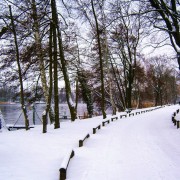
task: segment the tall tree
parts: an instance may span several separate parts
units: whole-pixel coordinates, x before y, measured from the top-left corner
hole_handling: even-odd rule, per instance
[[[57,11],[56,2],[57,1],[53,0],[50,2],[54,4],[54,6],[52,10],[54,14],[54,16],[53,23],[55,24],[57,32],[58,42],[60,58],[61,66],[64,79],[65,84],[66,96],[68,105],[70,110],[71,116],[71,120],[74,121],[77,117],[75,106],[72,99],[72,95],[70,81],[68,73],[67,64],[64,53],[62,38],[62,35],[58,19],[58,15]]]
[[[141,38],[142,38],[143,33],[142,35],[143,30],[142,29],[144,26],[143,20],[140,15],[138,16],[130,16],[132,10],[132,6],[133,2],[115,1],[114,4],[111,4],[113,13],[110,15],[117,20],[112,23],[111,38],[114,43],[111,49],[112,53],[117,60],[116,61],[120,60],[120,64],[121,64],[123,70],[124,84],[122,88],[124,88],[125,96],[125,106],[128,108],[132,108],[132,92],[135,74],[135,72],[137,61],[138,47],[140,39]],[[140,12],[140,6],[136,3],[136,7]]]
[[[57,17],[56,4],[55,0],[51,0],[52,17],[52,24],[51,29],[52,27],[53,43],[53,57],[54,73],[54,98],[55,120],[54,128],[56,129],[60,127],[59,118],[59,103],[58,86],[58,62],[57,45],[57,27],[56,27],[58,22],[57,21]]]
[[[92,10],[95,22],[96,33],[98,45],[99,62],[100,66],[100,72],[101,88],[101,94],[102,98],[101,101],[101,105],[103,117],[104,119],[106,118],[105,105],[105,91],[104,80],[104,76],[103,63],[102,50],[100,36],[102,30],[99,29],[99,25],[97,17],[96,10],[95,12],[94,0],[91,0],[91,2]],[[98,3],[100,4],[98,4],[101,9],[104,3],[104,1],[100,2]]]
[[[147,60],[149,64],[147,70],[147,83],[150,90],[152,86],[151,94],[152,93],[154,97],[155,106],[160,105],[171,103],[173,103],[174,100],[176,96],[176,94],[175,92],[177,88],[175,81],[174,72],[173,74],[174,69],[169,67],[169,64],[167,60],[167,57],[163,56],[157,56]]]
[[[17,37],[14,21],[14,18],[12,12],[11,6],[9,5],[10,16],[11,22],[12,27],[11,30],[14,36],[15,49],[17,50],[15,50],[16,54],[16,58],[18,69],[19,78],[20,86],[20,90],[21,102],[22,110],[24,115],[25,121],[25,127],[27,131],[29,128],[29,121],[26,108],[25,104],[24,95],[23,81],[22,76],[20,61],[19,51]]]
[[[36,46],[36,50],[39,64],[39,68],[41,77],[41,81],[45,98],[47,106],[47,107],[51,108],[47,111],[49,111],[50,117],[50,121],[53,122],[54,120],[54,115],[53,111],[51,107],[51,104],[50,106],[48,105],[49,89],[47,85],[47,79],[45,69],[45,64],[43,54],[41,33],[40,32],[40,19],[38,15],[38,9],[37,11],[36,1],[34,0],[32,0],[31,4],[32,12],[33,23],[34,31],[35,40]]]

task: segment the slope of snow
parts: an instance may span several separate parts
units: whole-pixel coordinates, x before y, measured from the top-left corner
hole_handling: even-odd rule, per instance
[[[172,113],[180,106],[176,105],[162,108],[158,110],[139,115],[121,119],[110,123],[103,127],[94,135],[92,133],[92,128],[97,126],[103,121],[102,117],[98,117],[86,120],[78,120],[72,123],[68,122],[61,123],[61,128],[54,130],[52,125],[48,127],[48,133],[42,135],[42,126],[37,126],[29,131],[21,130],[9,132],[0,132],[0,179],[7,180],[59,180],[59,169],[65,155],[69,149],[73,148],[75,151],[75,155],[71,160],[68,169],[67,179],[97,180],[101,179],[114,180],[120,179],[127,180],[143,179],[156,180],[161,179],[174,180],[180,178],[180,173],[178,170],[180,166],[180,130],[173,126],[171,119]],[[89,132],[90,136],[84,143],[84,147],[78,148],[78,142]]]

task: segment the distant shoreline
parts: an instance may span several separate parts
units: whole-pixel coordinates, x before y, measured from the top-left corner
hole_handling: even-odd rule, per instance
[[[0,104],[6,104],[4,105],[9,104],[17,104],[14,102],[4,102],[0,101]]]

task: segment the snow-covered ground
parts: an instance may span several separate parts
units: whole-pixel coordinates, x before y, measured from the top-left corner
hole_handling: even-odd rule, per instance
[[[180,177],[180,129],[176,129],[171,121],[172,113],[176,111],[180,106],[176,105],[174,106],[167,106],[154,111],[138,115],[120,119],[112,122],[99,130],[96,134],[92,134],[92,128],[95,127],[103,121],[101,117],[85,120],[79,120],[73,123],[69,122],[61,123],[61,128],[54,130],[52,126],[48,126],[48,133],[42,135],[42,126],[37,126],[29,131],[21,130],[9,132],[7,131],[0,132],[0,179],[5,180],[59,180],[59,169],[68,150],[73,148],[76,155],[72,158],[68,167],[67,179],[74,180],[116,180],[120,179],[127,180],[178,180]],[[83,138],[88,132],[91,136],[85,142],[83,147],[78,148],[79,139]]]

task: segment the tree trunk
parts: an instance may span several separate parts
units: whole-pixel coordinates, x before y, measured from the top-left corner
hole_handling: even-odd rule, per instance
[[[61,31],[58,24],[58,17],[56,7],[56,2],[55,0],[51,0],[51,3],[55,4],[54,5],[54,13],[56,14],[55,19],[53,19],[57,29],[58,37],[58,42],[60,54],[60,59],[62,67],[63,76],[64,76],[65,85],[66,95],[67,101],[71,116],[71,120],[74,122],[77,117],[77,115],[75,107],[73,102],[72,99],[71,89],[70,82],[67,69],[66,60],[65,60],[63,47],[62,40]]]
[[[119,78],[118,78],[116,74],[116,72],[117,71],[118,74],[119,72],[117,67],[116,65],[116,70],[115,69],[111,58],[110,61],[111,65],[113,72],[113,73],[115,80],[119,93],[120,98],[122,106],[123,111],[126,107],[125,100],[123,96],[124,93],[124,97],[125,95],[124,91],[123,93],[122,90],[121,91],[122,84],[120,76]],[[119,83],[120,80],[120,85]],[[119,79],[119,81],[117,80]],[[121,84],[121,88],[120,86]]]
[[[127,108],[132,108],[132,82],[133,84],[132,75],[132,67],[130,64],[129,67],[130,65],[129,70],[128,80],[127,89]]]
[[[34,33],[36,45],[37,51],[37,55],[39,62],[39,66],[41,78],[41,80],[44,96],[45,96],[46,104],[48,104],[48,99],[49,93],[48,95],[49,90],[47,85],[47,81],[46,77],[44,61],[43,57],[42,46],[40,36],[40,27],[38,19],[36,4],[36,1],[34,0],[32,0],[32,9],[33,13],[34,27],[35,31]],[[51,108],[49,110],[49,115],[51,123],[54,122],[54,113],[50,105],[47,107]]]
[[[76,39],[77,49],[77,54],[78,58],[77,56],[78,59],[77,70],[76,85],[76,92],[75,107],[76,113],[78,114],[77,108],[78,108],[79,93],[79,84],[78,73],[81,65],[80,58],[79,48],[77,36],[76,35],[75,41]]]
[[[23,82],[21,68],[20,62],[19,51],[17,39],[16,29],[15,28],[14,21],[12,13],[11,6],[9,5],[10,16],[11,20],[12,28],[12,32],[14,36],[15,47],[16,51],[16,59],[18,67],[18,71],[20,86],[20,92],[21,102],[21,106],[23,113],[25,121],[25,127],[27,131],[29,128],[29,121],[26,108],[25,105],[24,95]]]
[[[78,104],[79,96],[79,87],[78,82],[79,84],[78,79],[77,77],[76,80],[76,88],[75,93],[76,91],[75,95],[76,93],[75,100],[75,109],[77,113]]]
[[[104,84],[104,76],[103,63],[102,52],[100,38],[100,32],[98,23],[96,14],[95,12],[93,0],[91,0],[91,3],[93,14],[95,21],[96,29],[98,44],[99,57],[100,67],[100,72],[101,76],[100,74],[101,84],[101,96],[102,94],[101,106],[103,117],[104,120],[106,118],[105,105],[105,99]]]
[[[156,91],[155,94],[155,106],[158,106],[159,104],[159,91]]]
[[[60,57],[62,68],[65,84],[66,96],[67,101],[71,116],[71,120],[74,121],[75,121],[75,120],[77,117],[76,110],[73,102],[72,99],[71,89],[70,82],[67,70],[66,63],[64,57],[63,49],[62,45],[62,41],[60,33],[59,34],[58,36],[59,40],[59,45],[60,53]]]
[[[52,24],[53,40],[53,51],[54,49],[53,53],[54,74],[54,104],[55,118],[55,122],[54,127],[55,129],[60,128],[59,117],[59,103],[58,86],[58,68],[57,51],[57,41],[56,24],[56,5],[54,0],[51,1],[52,17]]]
[[[81,85],[83,99],[85,102],[87,106],[87,108],[88,114],[90,118],[93,116],[93,103],[92,99],[91,90],[88,86],[87,82],[86,77],[83,71],[80,72],[79,70],[78,74],[78,78]]]
[[[114,102],[113,96],[112,81],[112,75],[110,73],[110,69],[108,59],[109,55],[109,51],[107,39],[107,35],[106,28],[105,29],[104,27],[105,35],[105,55],[106,65],[108,70],[108,74],[109,84],[108,82],[109,86],[109,92],[110,100],[112,108],[112,115],[116,115],[116,106]],[[105,25],[103,26],[105,27]]]
[[[53,82],[52,78],[53,80],[52,76],[53,72],[52,74],[52,66],[53,62],[52,57],[52,23],[50,23],[50,29],[49,44],[49,61],[50,59],[49,66],[49,73],[50,81],[49,79],[50,83],[49,90],[48,102],[46,106],[45,112],[42,114],[43,126],[43,133],[46,133],[47,131],[47,117],[48,113],[52,113],[50,112],[49,112],[51,108],[50,106],[51,106],[52,90]]]

